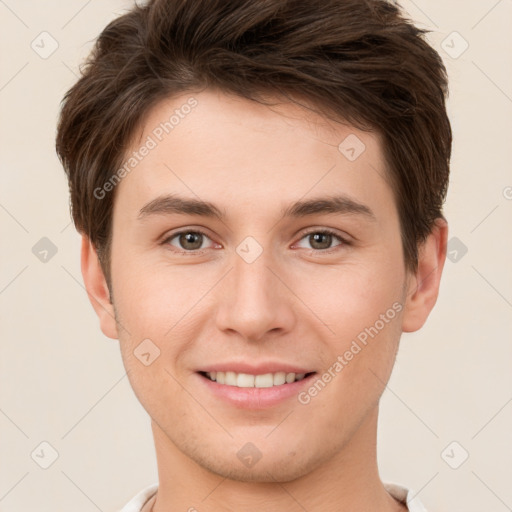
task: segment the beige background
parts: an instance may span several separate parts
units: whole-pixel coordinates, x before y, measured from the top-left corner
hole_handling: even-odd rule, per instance
[[[126,0],[67,1],[0,0],[0,137],[1,153],[0,218],[1,254],[0,289],[0,512],[72,510],[76,512],[116,511],[145,486],[158,481],[149,418],[131,390],[119,355],[118,342],[104,338],[83,288],[79,265],[79,238],[70,222],[66,181],[54,150],[55,124],[62,95],[74,83],[78,67],[104,25],[132,4]],[[512,217],[512,0],[445,1],[403,0],[404,8],[420,26],[433,30],[429,38],[446,62],[451,81],[450,111],[455,137],[450,191],[445,212],[450,222],[451,260],[447,262],[439,302],[425,327],[414,335],[404,335],[396,366],[382,400],[379,436],[379,462],[383,481],[394,481],[414,489],[429,511],[504,512],[512,509],[512,343],[512,233],[510,228]],[[52,241],[58,252],[43,262],[31,251],[43,236]],[[31,48],[32,40],[40,52],[52,50],[52,39],[38,34],[46,30],[59,45],[55,52],[44,59]],[[49,443],[59,456],[47,470],[39,465],[50,462],[51,448],[41,442]],[[459,463],[467,450],[469,457],[458,469],[451,469]]]

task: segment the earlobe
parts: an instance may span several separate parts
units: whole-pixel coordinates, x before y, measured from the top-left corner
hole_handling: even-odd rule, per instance
[[[443,218],[438,218],[431,233],[419,249],[417,272],[410,277],[402,322],[402,332],[413,332],[419,330],[425,323],[437,300],[440,285],[440,281],[446,258],[448,230],[447,221]]]
[[[110,300],[110,294],[103,271],[98,258],[96,250],[90,240],[86,235],[82,235],[81,260],[81,268],[84,281],[89,299],[100,321],[100,326],[103,333],[108,337],[114,339],[118,339],[117,324],[116,324],[114,308]]]

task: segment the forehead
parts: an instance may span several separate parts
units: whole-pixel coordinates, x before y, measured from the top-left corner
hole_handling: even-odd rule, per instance
[[[290,204],[300,198],[317,197],[327,194],[341,193],[365,203],[381,202],[383,206],[392,207],[392,192],[387,181],[380,136],[373,132],[364,132],[346,124],[337,123],[293,103],[276,103],[269,106],[217,91],[207,90],[197,93],[187,93],[161,101],[151,109],[145,117],[142,129],[138,130],[125,156],[127,173],[118,186],[115,209],[131,207],[137,214],[147,202],[164,194],[174,193],[184,196],[199,198],[245,215],[253,209],[281,212]]]

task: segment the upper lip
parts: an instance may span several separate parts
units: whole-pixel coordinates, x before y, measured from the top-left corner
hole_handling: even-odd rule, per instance
[[[228,371],[253,375],[261,375],[271,373],[283,372],[287,373],[304,374],[315,371],[310,369],[288,363],[280,362],[273,362],[269,361],[256,364],[251,364],[244,362],[228,362],[212,364],[200,369],[201,372],[228,372]]]

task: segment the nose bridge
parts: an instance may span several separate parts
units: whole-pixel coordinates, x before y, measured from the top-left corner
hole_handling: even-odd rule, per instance
[[[248,241],[240,244],[237,248],[233,263],[233,275],[239,303],[240,299],[252,301],[271,298],[270,290],[271,280],[276,278],[269,269],[272,265],[272,257],[270,249],[265,249],[255,246],[254,242]]]
[[[275,262],[271,249],[262,247],[253,237],[248,237],[237,246],[233,255],[232,268],[222,286],[218,315],[219,328],[235,330],[245,338],[255,340],[264,336],[266,332],[279,328],[288,329],[293,321],[290,299],[284,291],[282,284],[276,276]]]

